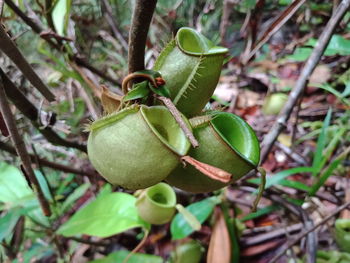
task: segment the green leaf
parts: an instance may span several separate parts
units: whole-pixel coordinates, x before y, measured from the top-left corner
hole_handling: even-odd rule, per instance
[[[90,183],[86,183],[82,185],[81,185],[72,192],[64,202],[62,205],[61,209],[61,213],[62,213],[68,208],[78,199],[87,191],[90,186]]]
[[[313,49],[312,48],[304,47],[299,47],[298,49],[297,47],[292,55],[285,56],[287,60],[298,61],[305,61],[310,55]]]
[[[37,243],[32,244],[29,248],[23,249],[21,252],[21,257],[17,257],[19,258],[14,260],[10,263],[32,263],[34,258],[36,262],[47,262],[47,258],[56,253],[57,253],[56,248],[55,249],[47,243],[46,244],[38,240]],[[42,259],[46,257],[46,260]]]
[[[288,187],[305,191],[309,191],[310,189],[310,187],[306,185],[305,184],[298,181],[290,180],[287,179],[283,179],[278,183],[283,186]]]
[[[39,183],[40,187],[41,188],[46,199],[50,202],[54,201],[47,181],[43,174],[42,174],[40,170],[35,170],[35,175]]]
[[[83,234],[105,238],[122,232],[132,228],[141,227],[149,229],[150,225],[139,218],[135,204],[136,198],[130,194],[122,193],[112,193],[101,196],[76,212],[69,220],[58,229],[57,233],[68,237],[71,236]]]
[[[134,100],[146,97],[149,93],[150,91],[148,87],[148,81],[144,81],[136,84],[134,84],[134,88],[132,89],[124,96],[123,101],[127,101]]]
[[[20,200],[24,198],[34,199],[35,195],[29,186],[26,180],[19,169],[14,166],[8,164],[4,162],[0,162],[0,202],[9,203],[13,203]]]
[[[315,171],[313,167],[296,167],[290,169],[279,172],[274,175],[270,176],[266,178],[266,182],[265,189],[266,189],[272,186],[280,184],[281,180],[282,180],[291,175],[299,173],[307,173]],[[256,178],[248,180],[248,182],[257,184],[259,185],[261,180],[259,179],[261,178]]]
[[[4,202],[7,208],[21,207],[26,208],[22,212],[26,215],[38,222],[47,226],[48,224],[48,219],[43,214],[36,196],[32,190],[29,186],[21,171],[17,168],[4,162],[0,162],[0,202]]]
[[[346,95],[347,97],[350,93],[350,86],[348,83],[346,86],[343,92],[344,93],[341,93],[332,87],[328,84],[326,83],[321,84],[323,85],[314,85],[325,90],[331,93],[337,97],[341,102],[348,106],[350,106],[350,102],[349,99],[346,99]]]
[[[152,90],[152,92],[160,96],[163,96],[169,98],[170,96],[170,92],[168,88],[167,89],[166,85],[160,86],[158,88],[154,88],[150,83],[149,86],[150,90]]]
[[[329,56],[336,55],[336,54],[344,56],[346,55],[350,55],[350,40],[346,39],[340,35],[333,35],[325,51],[324,55]]]
[[[196,217],[201,224],[208,218],[213,211],[214,207],[221,201],[216,197],[210,197],[198,202],[191,204],[185,208]],[[170,226],[171,231],[172,239],[175,240],[184,238],[194,232],[193,228],[188,224],[186,220],[182,215],[183,214],[178,213],[173,219],[171,223],[171,228]]]
[[[345,88],[343,92],[341,94],[342,97],[344,98],[350,95],[350,81],[347,81],[345,84]]]
[[[139,253],[135,253],[129,258],[127,262],[130,263],[160,263],[164,262],[162,258],[158,256],[145,254]],[[104,258],[91,261],[88,263],[110,263],[123,262],[130,252],[125,250],[119,250],[121,251],[114,252],[105,257]]]
[[[265,207],[261,209],[260,209],[253,213],[251,213],[245,216],[240,220],[242,221],[246,221],[263,216],[264,215],[271,213],[271,212],[279,210],[280,206],[276,205],[272,205],[270,206]]]
[[[0,218],[0,244],[6,237],[10,236],[21,214],[21,211],[18,209],[10,209],[5,215]]]
[[[332,110],[330,107],[329,109],[323,123],[322,129],[317,141],[317,143],[315,153],[313,160],[312,166],[314,169],[313,174],[311,175],[316,176],[322,168],[320,164],[322,163],[323,155],[323,151],[326,145],[326,132],[329,126],[331,118]]]
[[[52,11],[52,17],[55,28],[58,34],[64,36],[68,25],[70,9],[71,9],[71,0],[58,0],[55,5]]]
[[[309,192],[310,197],[311,196],[315,195],[317,191],[321,188],[332,173],[337,167],[340,163],[342,161],[338,159],[331,163],[326,170],[321,176],[317,182],[318,183],[313,184]]]

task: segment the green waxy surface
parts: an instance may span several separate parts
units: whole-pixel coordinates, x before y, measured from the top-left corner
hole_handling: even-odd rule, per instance
[[[144,106],[136,107],[135,106],[106,117],[97,121],[91,125],[91,130],[88,141],[88,152],[89,158],[96,170],[108,181],[113,184],[132,190],[145,188],[155,184],[163,180],[176,166],[179,162],[179,155],[186,154],[190,146],[189,142],[171,114],[166,108],[161,106],[149,107]]]
[[[141,218],[145,221],[149,223],[158,225],[166,223],[170,221],[175,213],[176,197],[174,190],[168,185],[164,183],[160,183],[146,189],[144,194],[140,196],[136,203],[136,207]]]
[[[176,38],[168,44],[158,58],[153,69],[159,71],[166,83],[166,85],[170,92],[170,97],[178,109],[187,116],[194,116],[200,113],[212,95],[218,82],[220,75],[224,57],[228,50],[226,48],[214,46],[211,42],[202,35],[190,28],[181,28],[178,32]]]
[[[260,150],[258,141],[254,132],[247,123],[237,116],[229,113],[216,113],[213,120],[206,124],[194,129],[194,136],[198,139],[200,147],[190,150],[189,155],[194,158],[200,161],[217,167],[231,173],[233,177],[230,183],[234,182],[258,165],[260,156]],[[192,166],[188,165],[185,167],[181,164],[165,179],[168,183],[183,190],[196,193],[213,191],[221,188],[227,185],[227,184],[211,179],[201,173]]]

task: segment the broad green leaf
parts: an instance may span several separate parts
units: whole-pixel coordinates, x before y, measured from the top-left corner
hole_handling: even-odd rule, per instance
[[[130,194],[122,193],[112,193],[101,196],[76,212],[71,218],[58,229],[57,233],[68,237],[71,236],[83,234],[105,238],[133,228],[140,227],[149,229],[150,225],[139,218],[135,204],[136,198]]]
[[[335,34],[336,35],[333,35],[324,53],[325,56],[332,56],[337,54],[340,55],[350,55],[350,40],[344,38],[343,36]],[[318,39],[310,38],[305,45],[315,47]]]
[[[313,49],[312,48],[302,47],[298,47],[300,48],[296,48],[293,54],[291,55],[286,56],[286,59],[294,61],[305,61],[310,55]]]
[[[57,253],[56,248],[57,247],[50,246],[50,244],[45,243],[38,241],[39,242],[33,244],[28,248],[22,250],[21,253],[21,257],[17,257],[19,258],[14,260],[10,263],[32,263],[34,259],[35,261],[33,262],[47,262],[47,258],[56,253]],[[46,261],[40,259],[44,259],[42,258],[46,257]]]
[[[282,180],[291,175],[299,173],[310,173],[314,171],[314,168],[312,167],[297,167],[279,172],[271,176],[266,177],[266,182],[265,189],[275,185],[278,185],[281,181]],[[260,184],[260,178],[254,178],[247,181],[249,182],[257,184]]]
[[[68,208],[87,191],[90,186],[90,183],[86,183],[82,185],[81,185],[72,192],[64,202],[62,205],[61,210],[62,213]]]
[[[34,194],[20,170],[14,166],[8,164],[4,162],[0,162],[0,202],[9,203],[13,203],[24,198],[28,198],[31,199],[35,198]]]
[[[15,207],[22,207],[26,209],[24,214],[28,216],[41,224],[48,225],[48,220],[43,214],[39,206],[39,202],[36,198],[36,196],[29,186],[26,180],[19,169],[14,166],[8,164],[4,162],[0,162],[0,202],[4,202],[7,209]]]
[[[335,34],[337,35],[333,35],[325,51],[324,55],[329,56],[336,55],[336,54],[345,56],[346,55],[350,55],[350,40],[346,39],[340,35],[339,35]]]
[[[10,209],[6,214],[1,217],[0,218],[0,244],[6,237],[10,236],[21,214],[19,209]]]
[[[149,93],[150,91],[148,87],[148,81],[144,81],[134,85],[134,88],[132,89],[124,96],[123,101],[127,101],[134,100],[146,97]]]
[[[55,28],[58,34],[64,36],[68,25],[69,16],[71,5],[71,0],[58,0],[55,5],[52,11],[52,17]]]
[[[276,205],[272,205],[270,206],[265,207],[261,209],[260,209],[253,213],[251,213],[245,216],[240,220],[242,221],[246,221],[263,216],[264,215],[271,213],[271,212],[279,210],[280,206]]]
[[[214,208],[220,201],[217,197],[210,197],[198,202],[191,204],[185,208],[196,217],[201,224],[209,217],[212,212]],[[171,225],[171,231],[172,239],[175,240],[187,237],[189,235],[194,232],[193,228],[189,225],[184,217],[179,213],[172,219]]]
[[[162,258],[158,256],[145,254],[139,253],[135,253],[129,258],[127,262],[130,263],[162,263],[163,259]],[[130,252],[125,250],[119,250],[121,251],[114,252],[105,257],[104,258],[91,261],[88,263],[112,263],[123,262]]]
[[[168,88],[167,89],[166,85],[161,86],[157,88],[155,88],[150,84],[149,83],[149,88],[156,94],[160,96],[163,96],[169,98],[170,96],[170,92]]]
[[[112,193],[112,185],[108,183],[106,183],[101,189],[98,194],[97,196],[98,198],[104,196],[104,195],[108,195]]]
[[[320,164],[322,163],[323,155],[323,151],[326,145],[326,132],[329,126],[331,118],[332,113],[332,109],[330,107],[325,118],[323,124],[320,135],[319,136],[317,142],[315,153],[313,160],[312,166],[314,169],[313,174],[311,175],[316,176],[317,174],[322,168]]]

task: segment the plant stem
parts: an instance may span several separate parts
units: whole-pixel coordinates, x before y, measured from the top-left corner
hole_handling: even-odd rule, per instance
[[[178,111],[176,107],[170,99],[162,96],[157,96],[157,98],[163,102],[165,106],[169,109],[170,112],[173,116],[180,127],[183,131],[185,135],[188,139],[194,148],[198,147],[199,145],[198,141],[197,141],[192,132],[185,123],[182,117],[181,118],[181,113]]]
[[[31,166],[31,160],[24,143],[17,129],[16,124],[9,105],[7,99],[3,85],[2,78],[0,78],[0,108],[7,127],[12,141],[15,146],[16,151],[22,162],[25,171],[33,187],[33,188],[37,195],[44,215],[49,216],[51,215],[50,207],[48,202],[45,198],[38,181]]]
[[[80,54],[76,54],[70,55],[61,43],[57,43],[57,41],[54,41],[56,35],[50,35],[54,38],[48,37],[44,37],[43,33],[44,31],[43,27],[35,22],[29,17],[11,0],[5,0],[5,2],[12,10],[17,15],[36,33],[42,37],[49,45],[60,52],[68,54],[70,59],[74,61],[79,65],[88,69],[100,77],[116,85],[120,86],[119,81],[105,74],[103,71],[96,68],[91,65],[85,60],[84,60]]]
[[[91,172],[78,169],[71,166],[64,165],[59,163],[52,162],[46,159],[41,158],[37,157],[33,154],[29,154],[32,161],[33,163],[37,158],[37,162],[41,165],[50,168],[67,173],[71,173],[79,175],[87,176],[91,178],[95,175]],[[0,149],[9,153],[17,156],[16,150],[10,145],[6,143],[0,141]]]
[[[48,126],[44,128],[41,128],[41,124],[38,122],[39,114],[38,110],[28,99],[16,86],[6,75],[0,67],[0,82],[3,84],[5,92],[7,96],[16,106],[18,110],[22,112],[24,116],[30,120],[35,128],[37,128],[40,133],[51,143],[55,145],[60,145],[66,147],[71,147],[86,152],[86,145],[78,142],[70,141],[60,137],[52,128]]]
[[[55,101],[55,96],[44,83],[39,77],[19,50],[16,45],[1,25],[0,26],[0,50],[15,63],[18,68],[22,73],[39,92],[49,101]]]
[[[149,28],[152,18],[157,2],[157,0],[137,0],[133,13],[131,26],[129,34],[129,39],[128,62],[128,69],[129,73],[145,69],[144,61],[145,51],[145,47]]]

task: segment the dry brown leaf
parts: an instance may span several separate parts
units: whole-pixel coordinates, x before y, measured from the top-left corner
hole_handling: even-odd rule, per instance
[[[292,137],[289,135],[285,133],[282,133],[279,135],[277,140],[284,145],[288,147],[291,147],[292,145]]]
[[[246,109],[246,108],[255,106],[259,104],[260,96],[258,93],[248,90],[240,90],[239,97],[238,95],[237,102],[237,108],[242,109]]]
[[[108,88],[104,86],[101,86],[102,90],[101,97],[101,101],[104,111],[109,114],[114,112],[117,111],[120,105],[122,98],[122,96],[116,94],[108,90]]]
[[[193,166],[195,168],[202,173],[212,179],[220,181],[224,183],[228,183],[232,178],[232,174],[229,173],[219,168],[210,165],[199,161],[189,156],[185,156],[181,157],[181,159],[186,162]]]
[[[248,257],[254,256],[262,253],[277,247],[280,245],[284,242],[284,238],[283,240],[274,241],[266,242],[262,244],[257,245],[248,247],[248,248],[243,249],[242,253],[241,251],[241,256]]]
[[[321,84],[326,83],[331,77],[331,71],[329,67],[325,65],[318,65],[313,72],[310,77],[309,81],[310,85]]]
[[[222,211],[218,212],[217,219],[214,226],[210,241],[209,246],[207,257],[207,263],[230,263],[231,253],[231,242],[228,230],[225,221]]]

